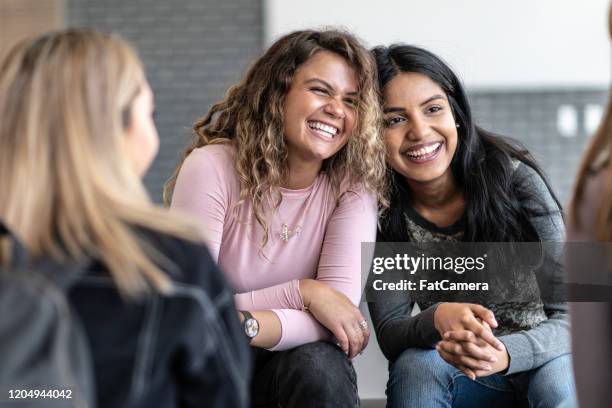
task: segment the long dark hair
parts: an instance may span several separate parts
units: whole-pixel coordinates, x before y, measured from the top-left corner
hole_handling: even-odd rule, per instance
[[[466,94],[460,81],[454,73],[439,57],[424,49],[409,45],[395,44],[388,47],[376,47],[372,51],[377,63],[379,84],[381,91],[388,82],[400,73],[419,73],[425,75],[438,84],[446,94],[456,122],[459,126],[457,148],[450,165],[455,180],[464,193],[465,203],[465,223],[464,240],[471,242],[494,242],[539,241],[538,235],[528,221],[531,216],[550,213],[543,201],[522,181],[512,177],[514,171],[513,160],[518,160],[535,170],[544,181],[559,210],[561,206],[542,171],[530,153],[517,141],[496,135],[475,126]],[[408,238],[403,212],[410,201],[409,191],[401,186],[404,182],[403,177],[391,169],[393,182],[390,208],[385,214],[381,224],[385,241],[403,241]],[[522,205],[527,199],[540,205],[535,208]]]

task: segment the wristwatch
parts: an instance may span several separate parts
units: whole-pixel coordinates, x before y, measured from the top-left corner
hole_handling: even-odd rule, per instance
[[[244,318],[243,327],[245,334],[249,340],[249,341],[257,335],[259,331],[259,323],[253,316],[249,311],[240,311]]]

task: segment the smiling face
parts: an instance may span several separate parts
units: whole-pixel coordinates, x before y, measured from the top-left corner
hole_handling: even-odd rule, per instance
[[[326,51],[320,51],[300,66],[294,75],[290,89],[285,98],[284,107],[284,134],[287,142],[289,169],[304,165],[320,167],[323,161],[338,152],[347,142],[354,128],[356,120],[357,83],[355,72],[340,55]]]
[[[417,73],[400,73],[387,83],[384,89],[385,140],[388,151],[389,164],[409,182],[426,183],[436,181],[453,181],[450,165],[456,150],[458,135],[457,128],[447,96],[438,84],[425,75]]]

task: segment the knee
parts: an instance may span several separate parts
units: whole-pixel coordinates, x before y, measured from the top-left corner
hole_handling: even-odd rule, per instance
[[[291,384],[299,383],[301,387],[309,389],[316,395],[323,395],[328,391],[332,394],[342,388],[356,391],[356,375],[350,360],[337,346],[327,342],[319,341],[298,347],[290,352],[284,360],[280,373],[285,373]]]
[[[431,379],[436,379],[446,381],[450,379],[451,370],[451,366],[446,363],[438,354],[436,350],[413,348],[408,348],[390,365],[390,377],[401,380],[411,380],[422,379],[426,381],[431,381]]]
[[[575,389],[572,369],[571,354],[566,354],[556,358],[536,369],[531,378],[528,391],[528,398],[532,406],[556,406],[565,400],[574,398],[575,394]]]

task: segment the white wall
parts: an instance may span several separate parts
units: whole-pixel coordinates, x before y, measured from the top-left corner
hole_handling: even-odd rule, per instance
[[[608,0],[515,0],[511,1],[481,0],[378,0],[265,0],[265,15],[264,20],[267,45],[281,34],[298,29],[330,25],[343,26],[356,34],[370,46],[400,41],[423,46],[440,55],[454,67],[469,88],[496,88],[607,87],[610,75],[610,59],[607,29],[607,14]]]

